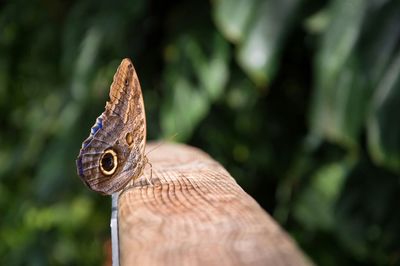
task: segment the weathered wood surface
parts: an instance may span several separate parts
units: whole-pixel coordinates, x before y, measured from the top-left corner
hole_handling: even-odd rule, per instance
[[[310,263],[299,250],[294,242],[260,206],[241,188],[224,168],[202,151],[185,145],[164,144],[148,155],[153,170],[152,179],[153,185],[147,184],[144,178],[140,178],[119,196],[119,236],[121,265],[310,265]],[[150,177],[150,167],[146,167],[145,176]],[[147,146],[147,151],[152,149],[155,144]]]

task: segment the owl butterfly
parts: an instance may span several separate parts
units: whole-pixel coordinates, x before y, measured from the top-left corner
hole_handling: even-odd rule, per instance
[[[91,130],[89,137],[83,142],[79,155],[76,161],[77,169],[78,174],[84,183],[92,190],[104,194],[111,194],[124,188],[130,180],[138,178],[141,174],[146,163],[147,159],[144,154],[146,139],[146,123],[144,105],[140,84],[135,70],[132,63],[129,59],[123,59],[114,76],[110,89],[110,100],[106,103],[105,110],[97,119]]]

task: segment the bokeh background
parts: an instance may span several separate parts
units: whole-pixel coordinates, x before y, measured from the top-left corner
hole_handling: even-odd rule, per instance
[[[400,263],[400,2],[395,0],[256,0],[164,1],[160,0],[112,1],[27,1],[15,0],[0,3],[0,260],[2,265],[98,265],[105,261],[109,233],[110,199],[91,192],[80,182],[75,169],[75,158],[97,116],[103,112],[113,74],[122,58],[132,58],[141,81],[147,114],[148,139],[167,139],[177,134],[173,140],[200,147],[223,164],[243,188],[257,200],[294,238],[310,258],[320,265],[395,265]]]

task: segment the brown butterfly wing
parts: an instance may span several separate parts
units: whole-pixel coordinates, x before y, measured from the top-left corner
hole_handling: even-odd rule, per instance
[[[95,124],[92,128],[90,136],[83,143],[77,161],[77,168],[78,174],[87,186],[91,189],[102,194],[111,194],[124,188],[130,180],[139,177],[142,172],[144,165],[144,153],[146,141],[146,123],[144,105],[140,84],[135,70],[132,63],[129,59],[124,59],[118,68],[113,80],[110,90],[110,101],[106,103],[105,111],[98,118]]]

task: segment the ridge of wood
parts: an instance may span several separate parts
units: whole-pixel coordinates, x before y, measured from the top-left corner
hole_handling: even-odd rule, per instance
[[[143,177],[135,181],[133,185],[121,193],[118,205],[120,258],[121,265],[311,265],[294,242],[264,210],[260,207],[258,203],[245,192],[222,166],[205,153],[195,148],[180,144],[165,143],[147,156],[152,164],[152,186],[146,182],[146,177],[150,179],[150,166],[146,167]],[[146,150],[151,150],[156,144],[147,145]]]

